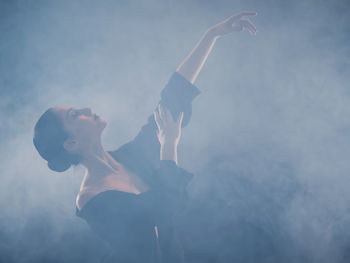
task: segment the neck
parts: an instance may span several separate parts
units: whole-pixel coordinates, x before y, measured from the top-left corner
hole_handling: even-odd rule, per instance
[[[110,174],[111,172],[115,172],[120,169],[120,164],[111,157],[109,153],[105,151],[100,141],[98,141],[98,142],[92,145],[87,149],[86,149],[82,155],[81,164],[82,164],[86,167],[88,174],[98,177],[105,176],[103,175]]]

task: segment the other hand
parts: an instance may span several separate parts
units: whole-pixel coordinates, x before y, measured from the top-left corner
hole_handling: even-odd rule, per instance
[[[156,122],[158,129],[157,135],[160,143],[162,144],[169,143],[176,145],[177,145],[180,139],[181,135],[181,126],[184,113],[182,111],[176,121],[173,119],[172,115],[168,109],[160,104],[159,104],[157,109],[154,113],[155,122]]]

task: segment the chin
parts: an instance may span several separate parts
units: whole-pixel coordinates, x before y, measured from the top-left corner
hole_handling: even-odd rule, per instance
[[[100,123],[102,130],[107,126],[107,122],[105,120],[101,119],[100,118]]]

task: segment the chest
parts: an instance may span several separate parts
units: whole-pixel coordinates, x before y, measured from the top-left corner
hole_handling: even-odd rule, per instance
[[[76,206],[80,211],[86,203],[92,198],[98,194],[105,191],[111,190],[115,190],[123,192],[132,193],[137,195],[143,192],[148,190],[148,186],[137,176],[127,171],[116,173],[112,173],[101,178],[96,180],[92,180],[88,181],[84,178],[79,192],[76,198]]]

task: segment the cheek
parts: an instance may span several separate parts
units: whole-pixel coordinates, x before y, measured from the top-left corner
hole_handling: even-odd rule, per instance
[[[93,122],[89,120],[83,119],[82,120],[78,120],[76,132],[80,133],[81,136],[88,137],[93,136],[96,132],[97,126],[96,128],[96,123]]]

